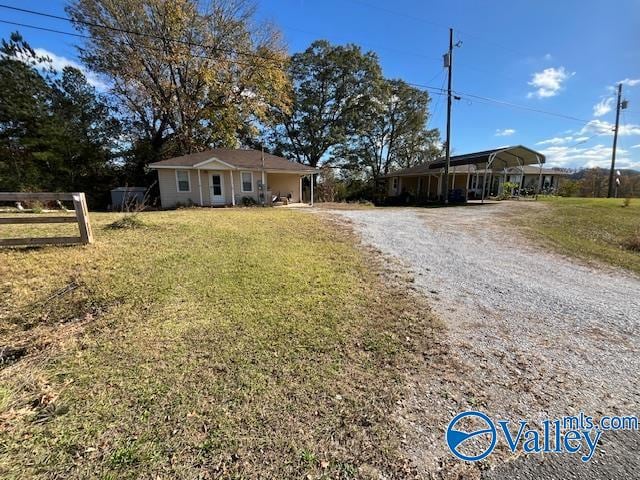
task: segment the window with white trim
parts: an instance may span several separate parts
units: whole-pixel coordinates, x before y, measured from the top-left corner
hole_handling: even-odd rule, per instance
[[[252,172],[241,172],[241,189],[243,193],[246,192],[252,192],[253,190],[253,176]]]
[[[188,170],[176,170],[176,174],[177,192],[190,192],[191,188],[190,187],[190,176]]]

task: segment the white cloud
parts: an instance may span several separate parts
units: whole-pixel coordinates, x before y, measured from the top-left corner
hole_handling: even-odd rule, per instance
[[[510,136],[516,133],[516,130],[511,128],[508,128],[504,129],[496,129],[495,137],[496,136]]]
[[[640,79],[633,79],[625,78],[625,79],[618,82],[618,84],[622,83],[624,85],[631,87],[633,87],[639,84],[640,84]]]
[[[596,118],[604,115],[612,110],[612,106],[614,98],[611,97],[603,99],[595,105],[593,107],[593,114]]]
[[[618,85],[621,84],[625,85],[629,87],[633,87],[639,84],[640,84],[640,79],[634,79],[626,78],[624,79],[619,81],[614,85],[610,85],[606,87],[607,91],[611,92],[612,93],[616,93],[618,89]]]
[[[594,119],[586,124],[579,132],[582,135],[595,134],[612,136],[613,134],[614,124],[605,121]],[[618,134],[621,136],[631,136],[640,135],[640,125],[634,124],[624,124],[619,126]]]
[[[541,151],[547,158],[546,164],[550,166],[567,167],[600,167],[607,168],[610,164],[612,147],[600,144],[590,147],[584,147],[552,146]],[[640,168],[640,160],[631,158],[628,151],[618,147],[617,154],[616,165],[621,168]]]
[[[34,50],[38,56],[48,57],[51,61],[51,66],[55,69],[60,72],[67,66],[75,68],[83,72],[86,78],[88,83],[92,85],[97,89],[102,91],[107,90],[108,85],[98,78],[94,73],[87,71],[85,67],[75,61],[59,55],[42,48],[35,48]]]
[[[548,61],[552,60],[553,57],[552,56],[550,53],[546,53],[548,54],[545,54],[543,58]]]
[[[573,138],[572,136],[567,136],[565,137],[555,137],[545,140],[536,143],[536,145],[560,145],[568,142],[574,139]]]
[[[637,144],[632,146],[630,147],[634,149],[640,148],[640,144]]]
[[[537,72],[532,75],[532,80],[528,84],[536,88],[536,90],[527,94],[528,98],[534,97],[541,98],[551,97],[557,95],[562,88],[564,82],[569,78],[575,74],[575,72],[569,73],[566,71],[564,67],[552,68],[547,68],[540,72]]]

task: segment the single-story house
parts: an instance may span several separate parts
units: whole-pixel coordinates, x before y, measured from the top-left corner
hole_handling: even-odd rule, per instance
[[[242,204],[246,196],[257,203],[270,205],[274,200],[285,199],[290,203],[303,202],[303,177],[318,174],[317,169],[273,155],[256,150],[219,148],[163,160],[150,164],[150,168],[157,170],[162,207],[170,208],[180,205],[221,206]],[[313,203],[313,181],[311,181],[310,202]]]
[[[555,191],[563,179],[569,176],[571,172],[559,169],[543,168],[545,155],[523,146],[519,145],[450,157],[448,194],[450,199],[460,200],[473,199],[481,199],[502,193],[504,182],[517,183],[519,191],[535,193]],[[381,188],[383,198],[388,199],[395,197],[407,197],[416,202],[435,201],[442,198],[445,160],[441,158],[431,162],[392,172],[382,177]]]

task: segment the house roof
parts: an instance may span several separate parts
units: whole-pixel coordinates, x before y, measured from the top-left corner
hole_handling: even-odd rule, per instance
[[[318,170],[312,167],[288,160],[284,158],[256,150],[244,149],[217,148],[205,151],[168,159],[150,164],[149,167],[154,169],[163,168],[197,168],[206,166],[206,163],[217,160],[228,165],[233,168],[238,169],[259,169],[263,168],[262,159],[264,155],[264,166],[265,170],[289,171],[297,173],[316,173]]]
[[[460,155],[450,157],[450,167],[456,167],[457,172],[462,171],[457,168],[472,165],[484,164],[482,168],[486,168],[487,163],[492,167],[501,169],[513,167],[523,166],[545,162],[545,156],[540,153],[521,145],[505,147]],[[396,176],[406,176],[433,173],[433,170],[444,168],[446,160],[442,157],[429,163],[415,166],[388,174],[387,177]]]

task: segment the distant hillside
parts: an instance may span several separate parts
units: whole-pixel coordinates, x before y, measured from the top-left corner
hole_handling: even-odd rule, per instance
[[[609,176],[609,170],[602,168],[592,168],[588,169],[581,169],[572,174],[570,178],[576,183],[576,192],[579,196],[588,197],[602,197],[606,196],[608,192]],[[617,196],[622,197],[636,197],[640,196],[640,171],[632,169],[619,169],[620,173],[620,184],[617,192]]]
[[[592,168],[590,169],[581,169],[573,173],[570,178],[574,180],[581,180],[591,174],[602,175],[608,176],[610,170],[601,168]],[[626,177],[634,177],[640,174],[640,170],[628,169],[619,169],[621,176]]]

